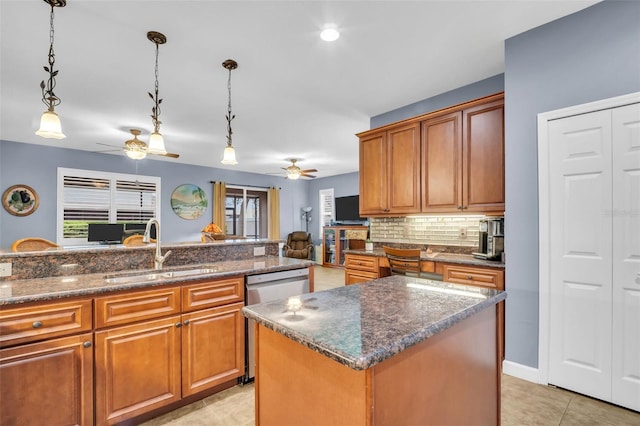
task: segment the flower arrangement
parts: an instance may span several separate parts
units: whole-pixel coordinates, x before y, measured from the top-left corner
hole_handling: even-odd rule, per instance
[[[224,231],[219,226],[212,222],[204,227],[201,231],[204,234],[212,238],[213,239],[224,239]]]

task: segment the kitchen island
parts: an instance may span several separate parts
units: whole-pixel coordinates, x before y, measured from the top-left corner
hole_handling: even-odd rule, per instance
[[[497,304],[506,298],[506,292],[428,280],[393,276],[369,282],[301,296],[296,300],[284,300],[245,307],[242,314],[256,321],[256,424],[261,425],[391,425],[499,424],[500,408],[500,355],[497,334]]]

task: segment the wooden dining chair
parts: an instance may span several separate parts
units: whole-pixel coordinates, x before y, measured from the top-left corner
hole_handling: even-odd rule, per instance
[[[392,275],[403,275],[413,277],[421,277],[420,249],[401,249],[384,246],[382,247],[388,260],[390,269]]]
[[[144,246],[148,244],[143,242],[143,235],[136,234],[128,237],[124,240],[122,244],[127,247]],[[154,243],[157,241],[154,239],[150,239],[150,243]]]
[[[20,239],[14,242],[11,247],[12,252],[44,251],[50,249],[59,247],[60,246],[48,240],[42,238],[34,237],[30,237],[26,238]]]

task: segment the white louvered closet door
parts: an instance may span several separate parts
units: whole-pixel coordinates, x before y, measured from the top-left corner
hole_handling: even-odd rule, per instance
[[[640,411],[640,105],[627,106],[568,117],[549,123],[550,223],[551,240],[550,259],[550,281],[549,383]]]

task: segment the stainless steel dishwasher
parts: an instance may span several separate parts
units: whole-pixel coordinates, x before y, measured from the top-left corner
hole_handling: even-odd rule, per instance
[[[245,300],[247,305],[257,304],[309,293],[309,268],[298,269],[251,275],[246,276],[245,284],[246,292]],[[255,353],[254,330],[254,321],[246,319],[246,354],[245,358],[247,367],[244,382],[246,382],[254,378],[255,374]]]

